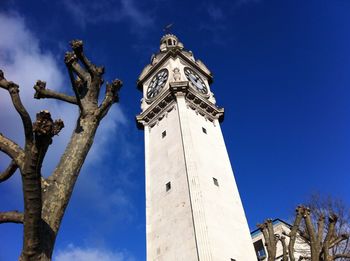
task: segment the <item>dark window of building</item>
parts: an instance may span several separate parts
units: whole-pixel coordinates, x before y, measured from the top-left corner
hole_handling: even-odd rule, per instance
[[[230,261],[236,261],[236,259],[231,258]]]
[[[163,139],[166,135],[166,131],[163,131],[162,133],[162,137]]]
[[[216,186],[219,186],[218,180],[217,179],[213,177],[213,181]]]
[[[261,239],[259,240],[255,242],[254,241],[254,246],[255,250],[258,260],[262,260],[266,258],[266,254],[264,246],[262,241]]]
[[[168,41],[168,45],[172,45],[172,42],[170,38]]]
[[[203,133],[207,134],[207,130],[203,127],[202,128]]]
[[[166,191],[169,191],[171,188],[171,182],[168,182],[166,185]]]

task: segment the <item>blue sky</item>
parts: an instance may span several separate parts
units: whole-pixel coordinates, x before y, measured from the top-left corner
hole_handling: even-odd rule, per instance
[[[38,110],[49,109],[55,118],[62,118],[67,126],[52,144],[44,165],[44,175],[48,175],[55,166],[71,133],[76,113],[75,108],[58,102],[32,99],[34,82],[38,79],[46,80],[48,88],[69,92],[70,88],[63,60],[64,52],[69,49],[68,41],[78,38],[84,40],[86,52],[93,62],[105,65],[107,82],[117,77],[124,81],[120,102],[103,121],[95,139],[95,143],[83,169],[64,219],[56,244],[54,260],[128,260],[145,260],[145,220],[143,132],[136,129],[134,118],[139,112],[141,94],[136,88],[136,78],[158,48],[163,26],[174,22],[174,32],[195,57],[203,61],[214,74],[212,89],[219,105],[225,108],[226,113],[222,128],[250,227],[255,230],[255,224],[269,217],[289,220],[296,205],[305,201],[310,193],[319,192],[343,199],[350,205],[349,179],[350,167],[350,87],[350,1],[338,0],[289,0],[176,1],[154,0],[141,1],[127,0],[71,1],[67,0],[51,1],[46,0],[28,1],[3,0],[0,9],[0,66],[8,78],[19,83],[24,102],[33,116]],[[16,260],[21,248],[21,225],[0,225],[0,261]],[[7,93],[0,90],[0,132],[23,143],[21,127],[17,116],[10,106]],[[23,209],[20,180],[18,174],[7,182],[0,184],[0,210]],[[0,168],[4,169],[9,159],[0,155]]]

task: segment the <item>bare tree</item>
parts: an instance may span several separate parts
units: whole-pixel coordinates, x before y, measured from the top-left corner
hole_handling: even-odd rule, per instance
[[[350,210],[349,206],[345,204],[345,202],[340,199],[335,198],[328,195],[322,195],[319,193],[313,193],[309,198],[306,204],[310,209],[312,214],[312,220],[313,224],[316,224],[318,219],[323,216],[329,216],[336,212],[338,218],[335,227],[335,233],[339,235],[344,234],[350,234]],[[332,255],[350,253],[350,244],[349,239],[344,240],[335,246],[331,251]],[[326,224],[324,233],[327,233],[329,225]],[[345,258],[340,258],[339,261],[345,261]],[[302,230],[306,231],[305,228]]]
[[[335,228],[339,217],[333,213],[328,216],[328,222],[325,222],[325,216],[320,215],[315,225],[312,221],[312,217],[310,209],[304,206],[298,206],[296,209],[296,214],[293,225],[291,227],[289,233],[284,234],[289,237],[289,242],[287,246],[284,235],[279,235],[274,232],[272,221],[268,219],[262,224],[257,225],[263,234],[268,254],[268,261],[272,261],[276,259],[277,242],[280,240],[283,248],[283,255],[282,260],[285,261],[289,260],[294,261],[296,260],[295,253],[295,243],[298,238],[302,240],[308,247],[308,254],[306,254],[299,256],[299,260],[323,261],[328,261],[339,260],[343,258],[346,260],[350,260],[350,252],[338,253],[334,253],[333,249],[343,242],[349,240],[349,234],[340,234],[336,232]],[[301,229],[303,222],[305,227],[304,233]]]
[[[83,51],[83,42],[79,40],[71,41],[72,52],[67,52],[64,59],[70,78],[74,96],[57,92],[46,88],[46,83],[40,80],[34,85],[36,99],[51,98],[60,100],[77,106],[79,111],[76,126],[68,144],[58,164],[52,174],[47,178],[43,178],[41,174],[41,167],[47,150],[52,141],[53,136],[57,135],[64,126],[61,120],[53,121],[48,111],[41,111],[36,116],[36,120],[33,124],[30,116],[21,101],[19,94],[19,86],[4,77],[4,73],[0,69],[0,88],[8,91],[13,104],[21,119],[23,124],[25,143],[23,148],[0,133],[0,150],[12,159],[9,165],[0,175],[0,182],[7,181],[18,169],[21,175],[24,201],[24,212],[10,211],[0,213],[0,223],[22,223],[24,228],[22,251],[18,260],[23,261],[46,261],[51,259],[56,237],[66,208],[68,204],[76,181],[85,159],[92,145],[96,131],[101,121],[106,115],[113,103],[118,102],[118,92],[122,85],[121,80],[114,80],[111,84],[107,84],[104,99],[100,105],[98,101],[100,90],[104,81],[102,77],[105,69],[92,64],[85,55]]]
[[[285,237],[274,233],[273,223],[271,219],[267,219],[264,223],[260,224],[257,225],[263,234],[265,241],[265,245],[267,250],[268,256],[268,261],[274,261],[276,257],[277,249],[277,244],[280,240],[283,245],[283,252],[286,252]],[[285,257],[286,255],[284,253],[283,257],[283,261],[285,261]]]

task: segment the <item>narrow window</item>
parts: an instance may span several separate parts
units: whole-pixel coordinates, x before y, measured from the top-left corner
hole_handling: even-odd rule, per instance
[[[166,185],[166,191],[169,191],[171,188],[171,182],[168,182]]]
[[[207,130],[203,127],[202,128],[203,133],[207,134]]]
[[[256,254],[258,258],[258,260],[262,260],[266,258],[266,254],[265,250],[264,245],[261,239],[259,240],[255,242],[254,241],[254,246]]]
[[[168,41],[168,45],[172,45],[172,42],[170,38]]]
[[[162,137],[163,139],[166,135],[166,131],[163,131],[162,133]]]
[[[219,187],[219,184],[217,179],[213,177],[213,183],[217,186]]]

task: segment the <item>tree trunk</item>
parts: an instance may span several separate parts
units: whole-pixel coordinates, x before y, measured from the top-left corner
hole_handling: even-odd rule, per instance
[[[92,145],[97,128],[99,124],[99,120],[94,115],[88,114],[84,118],[80,118],[70,140],[70,141],[59,163],[52,176],[48,180],[48,185],[43,190],[42,226],[42,246],[44,254],[41,261],[51,260],[51,258],[55,241],[64,213],[69,201],[76,181],[84,161]]]
[[[23,241],[23,248],[21,256],[22,260],[38,260],[40,251],[40,243],[41,239],[40,234],[40,227],[41,221],[40,217],[42,200],[41,197],[40,172],[37,171],[37,167],[39,159],[38,154],[37,148],[33,145],[29,145],[30,147],[26,153],[26,159],[24,164],[24,168],[22,172],[22,178],[24,201],[24,232],[23,236],[26,240]]]

